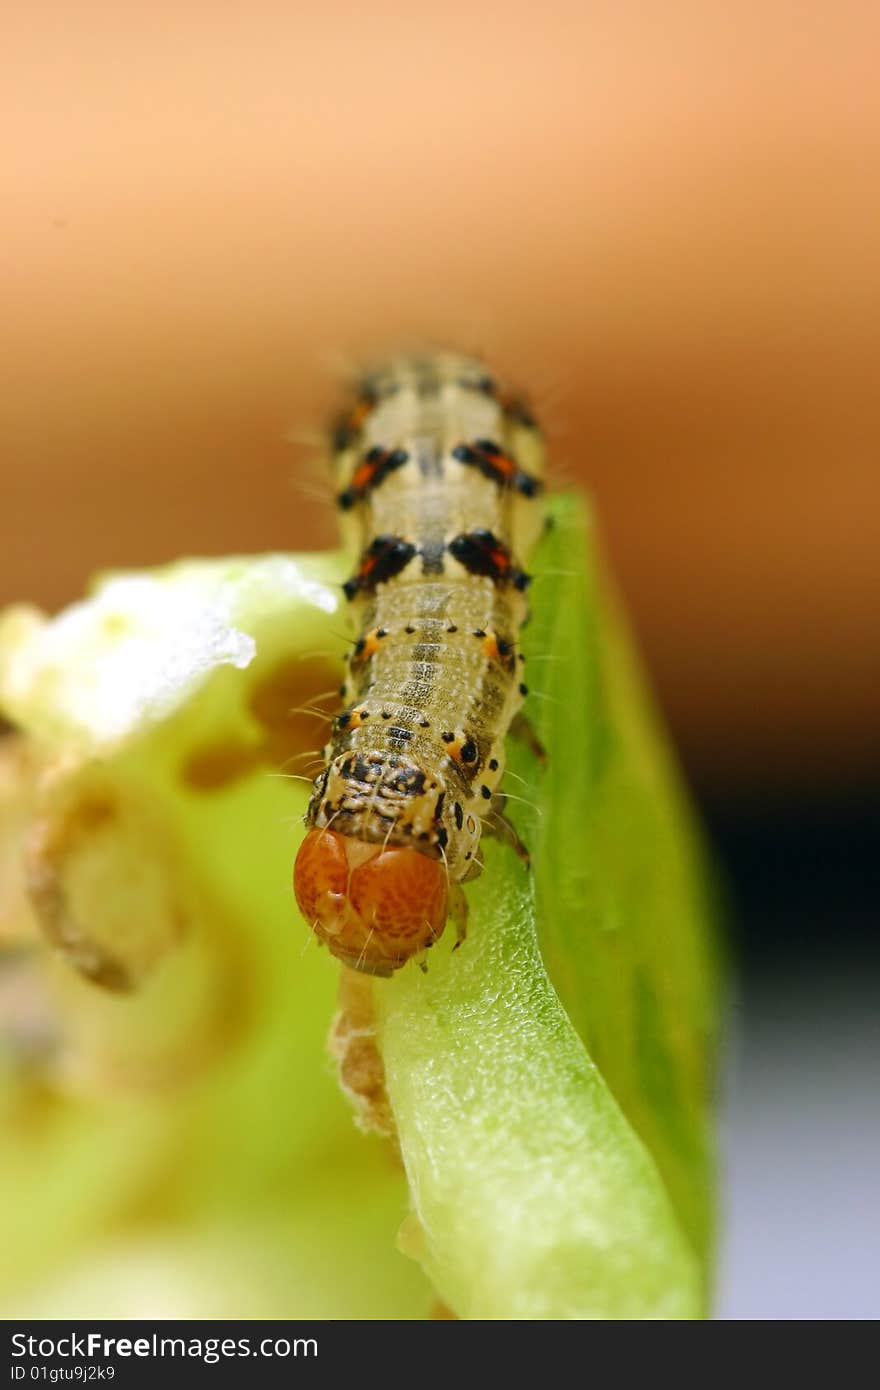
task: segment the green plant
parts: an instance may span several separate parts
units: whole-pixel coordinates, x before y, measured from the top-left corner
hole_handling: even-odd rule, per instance
[[[339,971],[298,918],[288,882],[308,786],[280,774],[315,731],[289,710],[336,678],[342,643],[337,555],[180,562],[159,571],[100,579],[91,598],[52,621],[20,607],[0,619],[0,705],[25,738],[16,802],[33,797],[27,852],[31,894],[50,953],[18,897],[5,929],[31,1015],[7,1029],[0,1211],[8,1262],[4,1308],[33,1315],[151,1315],[175,1307],[175,1316],[424,1317],[431,1287],[395,1247],[395,1231],[455,1315],[482,1318],[694,1317],[705,1314],[712,1231],[711,1111],[718,981],[711,887],[700,837],[640,681],[614,604],[601,589],[591,516],[575,498],[557,498],[535,563],[534,616],[525,641],[535,722],[550,757],[543,771],[525,749],[511,749],[512,816],[534,852],[531,876],[502,842],[485,845],[486,872],[471,888],[468,941],[453,954],[448,932],[422,972],[410,965],[389,981],[349,981],[335,1038],[345,1081],[367,1123],[396,1132],[396,1142],[357,1133],[324,1052]]]

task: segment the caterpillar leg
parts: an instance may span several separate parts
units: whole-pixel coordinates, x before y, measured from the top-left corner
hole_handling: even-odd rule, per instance
[[[494,795],[490,803],[491,818],[483,821],[483,834],[508,842],[526,867],[530,867],[530,852],[521,839],[515,827],[506,814],[506,796],[499,792]]]
[[[467,932],[468,906],[467,899],[463,889],[459,883],[450,883],[449,888],[448,913],[456,926],[456,941],[453,947],[453,951],[457,950],[465,939]],[[426,974],[428,969],[425,950],[421,955],[417,962],[422,972]]]
[[[456,926],[456,941],[453,950],[457,950],[465,939],[467,932],[468,904],[466,896],[460,884],[450,884],[449,912]]]
[[[514,716],[510,726],[509,734],[525,745],[541,764],[545,764],[547,760],[547,753],[527,716],[520,711]]]

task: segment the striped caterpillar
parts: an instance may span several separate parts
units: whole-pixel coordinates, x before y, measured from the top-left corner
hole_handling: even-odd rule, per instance
[[[306,813],[307,833],[295,862],[294,889],[302,914],[335,956],[370,974],[388,975],[438,940],[451,914],[463,940],[467,905],[460,885],[479,873],[479,836],[503,823],[521,857],[529,857],[503,813],[504,740],[508,731],[520,732],[541,750],[519,712],[525,694],[516,640],[527,615],[527,575],[518,565],[540,534],[543,449],[537,426],[521,401],[504,393],[478,361],[449,353],[395,360],[365,378],[355,401],[334,432],[334,471],[338,505],[361,560],[343,588],[359,627],[341,692],[346,709],[336,718]]]

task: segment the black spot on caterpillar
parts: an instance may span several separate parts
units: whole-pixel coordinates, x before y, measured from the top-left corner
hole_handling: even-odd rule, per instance
[[[379,584],[392,578],[403,570],[416,553],[416,546],[395,535],[383,535],[375,538],[363,553],[357,572],[342,586],[346,597],[351,601],[359,591],[370,591]]]

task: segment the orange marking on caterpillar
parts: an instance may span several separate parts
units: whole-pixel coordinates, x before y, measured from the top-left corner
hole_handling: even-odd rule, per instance
[[[356,403],[349,415],[347,423],[350,429],[354,432],[359,431],[362,427],[371,413],[375,403],[371,397],[364,397]]]
[[[386,630],[381,628],[373,628],[356,642],[352,655],[352,664],[364,663],[378,652],[382,639],[388,635]]]
[[[494,441],[487,439],[477,439],[471,444],[459,444],[452,452],[453,458],[466,465],[475,468],[486,477],[505,487],[511,486],[526,496],[534,498],[542,489],[541,481],[520,468],[516,459],[502,450]]]
[[[458,763],[471,764],[477,762],[478,752],[475,742],[462,731],[448,731],[441,734],[442,741],[445,746],[444,751],[449,758]]]
[[[363,707],[357,707],[349,711],[344,712],[337,717],[335,722],[337,729],[341,730],[348,729],[352,730],[360,728],[369,717],[369,711]]]
[[[512,655],[512,648],[511,643],[497,635],[493,630],[483,635],[481,646],[483,653],[490,661],[502,661],[509,666]]]
[[[366,497],[372,489],[380,485],[388,475],[404,465],[408,460],[408,453],[400,448],[390,451],[375,445],[364,457],[355,469],[348,487],[338,494],[337,501],[342,510],[347,510]]]

